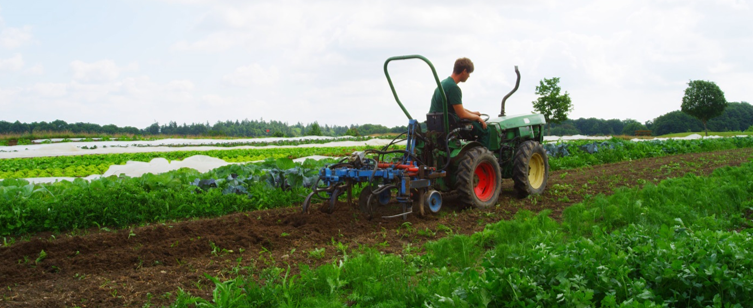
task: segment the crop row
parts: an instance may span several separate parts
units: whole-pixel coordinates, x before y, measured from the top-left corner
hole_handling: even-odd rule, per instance
[[[111,165],[122,165],[129,161],[147,162],[159,157],[171,160],[180,160],[195,155],[205,155],[222,159],[228,162],[247,162],[264,160],[270,158],[288,158],[292,159],[314,155],[331,156],[336,157],[343,156],[372,147],[363,147],[294,148],[245,149],[225,150],[160,152],[49,157],[4,159],[0,161],[0,178],[69,177],[83,177],[95,174],[103,174]],[[575,168],[585,166],[677,154],[694,153],[748,147],[753,147],[753,138],[728,138],[697,140],[676,140],[632,142],[619,139],[613,139],[603,142],[575,141],[558,144],[548,144],[547,148],[550,153],[550,165],[552,170]]]
[[[677,140],[673,139],[665,140],[642,141],[634,142],[615,138],[605,141],[596,142],[590,141],[573,141],[565,143],[546,145],[549,153],[551,170],[558,170],[625,161],[679,154],[697,153],[753,147],[753,137],[732,137],[727,138],[689,140]]]
[[[336,256],[335,261],[316,268],[298,264],[300,274],[292,275],[289,268],[270,267],[225,281],[209,276],[215,285],[212,301],[194,297],[180,289],[172,307],[341,307],[345,306],[404,307],[659,307],[668,306],[697,307],[744,307],[753,301],[753,234],[743,212],[753,207],[753,162],[737,167],[718,168],[710,177],[687,176],[663,181],[657,185],[648,184],[641,189],[623,189],[608,197],[600,195],[565,209],[561,223],[549,218],[547,210],[537,215],[521,210],[512,221],[500,221],[471,236],[450,234],[445,238],[417,247],[405,246],[401,255],[385,254],[369,249],[351,250],[339,242],[309,251],[310,257],[319,257],[328,251]]]
[[[77,179],[73,181],[61,181],[50,184],[31,184],[22,179],[11,179],[0,181],[0,235],[14,235],[45,231],[62,231],[95,226],[122,227],[132,224],[199,217],[211,217],[237,212],[279,207],[301,202],[311,189],[306,189],[318,175],[318,168],[331,160],[314,161],[309,159],[302,163],[295,163],[286,157],[275,160],[268,160],[261,164],[229,165],[202,174],[195,170],[186,168],[157,175],[147,174],[140,177],[114,176],[88,181]]]
[[[164,158],[170,161],[175,160],[182,160],[193,155],[204,155],[219,158],[229,162],[242,162],[261,161],[267,159],[289,158],[293,159],[315,155],[339,157],[358,151],[375,147],[369,146],[357,146],[353,147],[306,147],[220,150],[198,151],[151,152],[143,153],[101,154],[74,156],[23,158],[4,159],[0,160],[0,179],[17,178],[48,177],[83,177],[95,174],[103,174],[111,165],[123,165],[129,161],[148,162],[155,158]]]

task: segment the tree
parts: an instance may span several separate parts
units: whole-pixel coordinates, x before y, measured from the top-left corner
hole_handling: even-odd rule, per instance
[[[649,128],[652,132],[653,135],[658,136],[675,133],[699,131],[702,129],[702,123],[691,116],[678,110],[676,110],[655,118],[652,122]]]
[[[627,120],[631,121],[626,124],[625,124],[621,132],[622,135],[635,135],[635,131],[640,130],[648,130],[648,128],[644,125],[637,121],[633,120]]]
[[[160,132],[160,127],[158,123],[159,122],[156,122],[154,123],[145,129],[145,132],[151,135],[158,135]]]
[[[319,122],[314,122],[309,130],[306,134],[306,135],[317,136],[321,136],[323,135],[320,127],[318,123]]]
[[[573,110],[572,103],[568,93],[560,94],[561,89],[558,85],[560,80],[558,76],[550,79],[544,79],[540,81],[540,85],[536,87],[536,94],[541,96],[535,101],[533,101],[533,106],[536,111],[544,115],[547,125],[547,130],[549,135],[549,123],[553,123],[557,124],[567,120],[567,114]]]
[[[567,122],[564,123],[556,126],[552,128],[551,129],[551,135],[556,136],[564,136],[579,135],[580,131],[572,124]]]
[[[722,114],[719,116],[709,120],[707,124],[709,130],[714,131],[743,131],[753,124],[753,106],[745,102],[728,102],[727,106]]]
[[[349,128],[345,133],[345,135],[352,136],[360,136],[358,129],[358,128],[353,127],[355,128]]]
[[[714,82],[699,80],[691,80],[688,84],[688,88],[686,88],[681,107],[681,111],[700,120],[703,124],[706,136],[708,136],[707,121],[722,114],[727,105],[724,94],[721,90]]]

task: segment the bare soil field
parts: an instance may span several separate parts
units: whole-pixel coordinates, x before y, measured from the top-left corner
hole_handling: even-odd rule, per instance
[[[214,287],[204,273],[226,279],[242,274],[257,274],[261,269],[273,266],[291,268],[291,273],[297,273],[298,263],[313,266],[336,260],[342,256],[332,243],[345,243],[352,251],[367,246],[388,253],[400,254],[408,245],[418,249],[423,243],[454,233],[469,234],[483,230],[486,224],[510,218],[521,209],[537,212],[550,209],[552,218],[560,218],[563,209],[590,196],[610,193],[621,187],[636,187],[691,173],[702,176],[724,166],[736,166],[753,159],[753,148],[671,156],[551,172],[546,192],[541,196],[516,199],[510,180],[505,180],[498,207],[486,210],[464,209],[454,206],[452,198],[447,198],[441,212],[425,218],[410,215],[405,222],[402,218],[365,220],[355,206],[342,201],[333,215],[314,210],[309,214],[302,214],[298,207],[239,213],[215,218],[154,224],[118,230],[92,229],[56,234],[34,234],[0,250],[0,307],[142,307],[146,302],[155,306],[170,305],[178,288],[209,299]],[[324,247],[324,257],[315,258],[308,252]],[[41,250],[47,255],[39,259]]]

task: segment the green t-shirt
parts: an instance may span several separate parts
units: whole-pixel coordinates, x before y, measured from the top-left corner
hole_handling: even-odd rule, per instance
[[[448,107],[448,113],[457,115],[452,105],[462,104],[462,94],[461,90],[452,78],[449,77],[441,81],[442,88],[443,88],[447,97]],[[431,103],[430,113],[443,112],[443,108],[442,104],[443,102],[439,88],[436,88],[434,92]]]

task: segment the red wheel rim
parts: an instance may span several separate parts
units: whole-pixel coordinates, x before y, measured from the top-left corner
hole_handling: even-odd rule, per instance
[[[490,163],[486,162],[481,162],[477,167],[474,172],[474,191],[478,199],[482,201],[487,201],[491,199],[495,190],[496,184],[496,179],[494,169]]]

